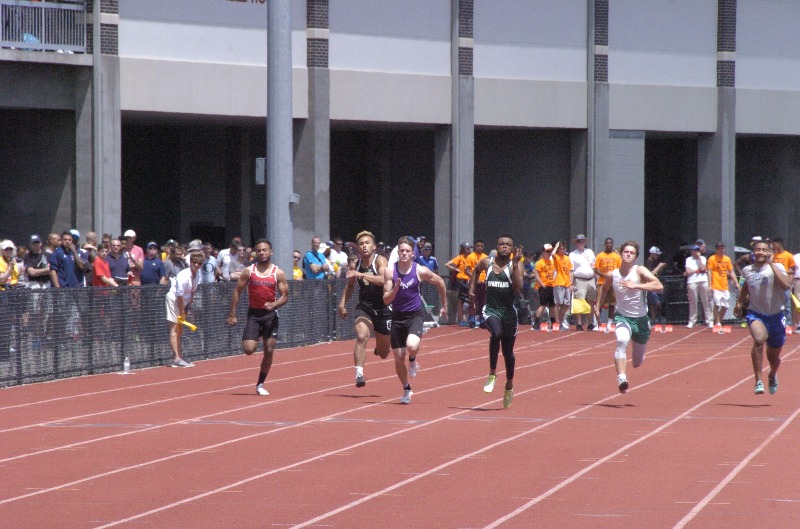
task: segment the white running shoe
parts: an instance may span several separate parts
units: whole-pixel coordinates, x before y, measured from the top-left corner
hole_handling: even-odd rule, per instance
[[[181,360],[174,361],[170,364],[172,368],[173,367],[178,367],[187,368],[194,367],[194,364],[186,361],[183,359],[179,359]]]
[[[414,362],[410,362],[408,368],[408,373],[409,377],[413,378],[416,376],[419,369],[419,365],[417,361],[415,360]]]
[[[491,393],[493,390],[495,385],[496,379],[496,375],[489,375],[485,383],[483,390],[486,393]]]
[[[400,400],[400,404],[410,404],[411,402],[411,396],[413,395],[413,391],[409,389],[410,390],[405,390],[403,395],[401,399]]]
[[[618,384],[619,392],[625,394],[629,386],[629,384],[625,376],[623,375],[619,375],[618,378]]]
[[[256,393],[261,396],[268,396],[269,392],[263,386],[263,384],[258,384],[256,387]]]

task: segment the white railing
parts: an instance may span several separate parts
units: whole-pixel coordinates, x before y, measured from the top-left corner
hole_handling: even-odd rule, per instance
[[[42,1],[30,0],[0,0],[0,47],[26,50],[86,53],[87,37],[87,17],[85,0]]]

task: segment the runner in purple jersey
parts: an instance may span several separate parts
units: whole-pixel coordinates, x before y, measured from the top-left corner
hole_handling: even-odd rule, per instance
[[[423,327],[424,314],[419,289],[420,281],[429,282],[437,287],[442,306],[441,314],[444,318],[447,313],[447,301],[445,284],[441,277],[433,273],[430,269],[417,265],[414,261],[414,243],[406,237],[401,237],[398,242],[398,262],[391,267],[387,267],[384,272],[385,281],[383,298],[386,305],[392,305],[391,346],[394,354],[396,371],[404,390],[404,394],[400,401],[401,404],[410,404],[413,393],[407,377],[415,377],[419,367],[416,358],[420,343]],[[405,364],[406,351],[408,351],[409,361],[408,369]]]

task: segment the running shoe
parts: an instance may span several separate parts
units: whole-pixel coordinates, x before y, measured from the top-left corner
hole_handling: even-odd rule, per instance
[[[486,381],[484,386],[483,391],[487,393],[491,393],[493,390],[495,385],[496,379],[496,375],[489,375]]]
[[[400,404],[410,404],[411,402],[411,396],[413,395],[413,391],[409,389],[405,390],[403,395],[401,399],[400,400]]]
[[[364,374],[357,374],[355,383],[357,388],[358,387],[363,387],[366,385],[366,381],[363,375]]]
[[[628,388],[629,388],[629,384],[626,378],[620,376],[619,378],[618,376],[618,386],[620,393],[625,394]]]
[[[769,383],[768,382],[769,392],[772,396],[773,395],[778,392],[778,380],[776,375],[774,378],[770,378],[768,379]]]
[[[194,367],[194,364],[186,361],[184,359],[180,359],[175,361],[174,360],[171,364],[170,363],[171,367],[176,367],[187,368]]]
[[[414,362],[410,362],[408,368],[408,373],[409,377],[414,378],[417,374],[419,367],[419,363],[415,360]]]
[[[268,396],[269,392],[263,386],[263,384],[258,384],[256,387],[256,393],[261,396]]]
[[[504,393],[503,404],[504,408],[509,408],[511,405],[513,399],[513,395],[514,395],[513,389],[507,389]]]
[[[764,386],[762,381],[760,381],[756,383],[754,392],[757,396],[758,395],[764,394],[765,390]]]
[[[687,326],[688,329],[690,329],[694,327],[696,325],[693,323],[688,323]]]

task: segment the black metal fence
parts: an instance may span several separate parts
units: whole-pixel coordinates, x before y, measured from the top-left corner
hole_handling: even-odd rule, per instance
[[[121,370],[125,356],[134,368],[168,364],[172,357],[168,343],[168,327],[165,317],[165,285],[115,288],[84,288],[36,290],[22,288],[0,291],[0,387],[67,377]],[[348,319],[341,320],[335,312],[347,281],[341,279],[329,281],[289,281],[289,303],[280,310],[278,348],[295,347],[333,340],[354,339],[353,318],[357,293],[348,302]],[[197,360],[241,354],[240,341],[247,308],[246,291],[237,308],[239,322],[233,328],[226,324],[234,283],[215,283],[199,287],[189,310],[188,319],[199,327],[196,332],[184,331],[183,336],[183,353],[188,360]],[[665,288],[665,301],[663,313],[669,323],[680,323],[688,320],[688,307],[684,277],[662,277]],[[436,288],[425,283],[421,285],[423,297],[432,310],[439,312],[440,302]],[[449,292],[450,322],[454,321],[456,303],[454,293]]]

